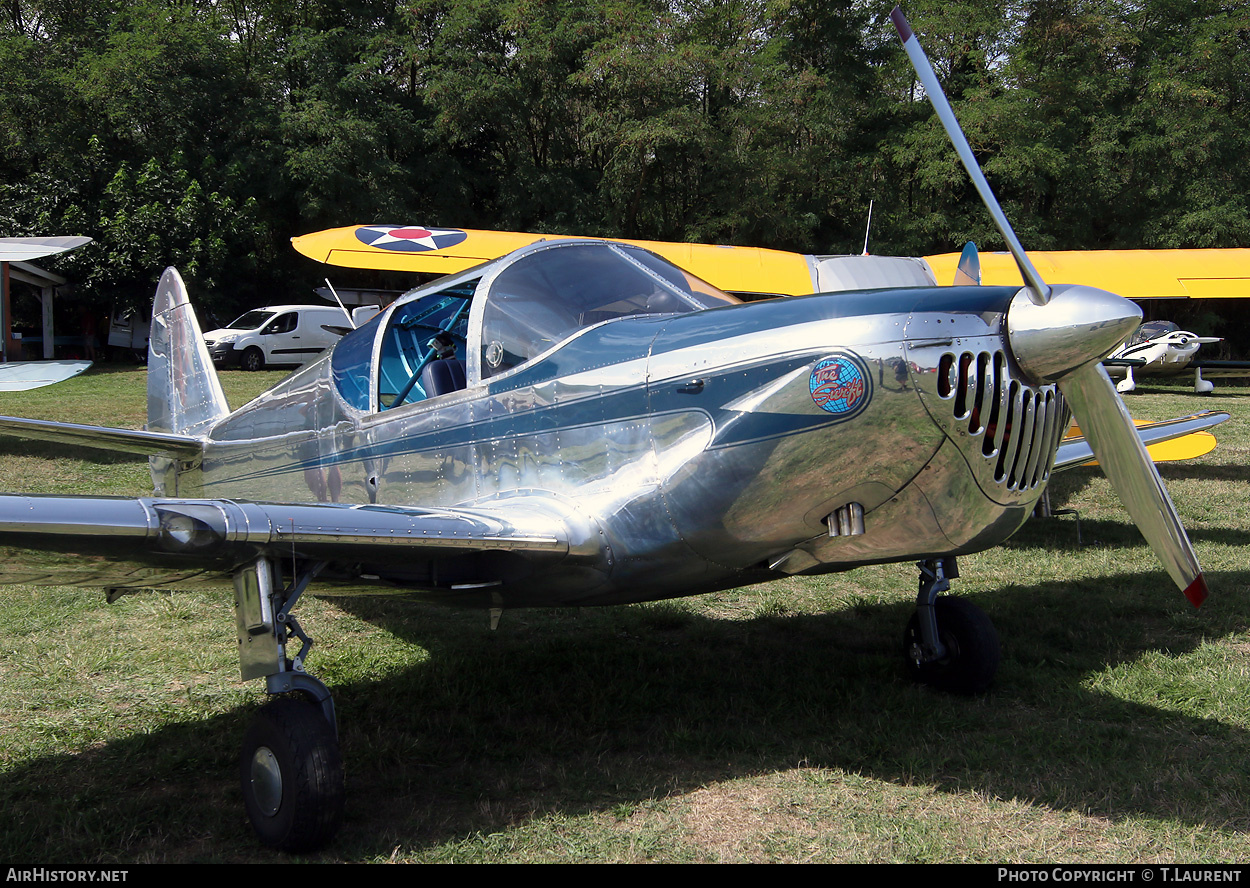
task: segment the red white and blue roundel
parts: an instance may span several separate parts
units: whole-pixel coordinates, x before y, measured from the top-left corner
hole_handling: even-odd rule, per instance
[[[463,242],[468,236],[465,231],[454,229],[428,228],[420,226],[375,225],[356,228],[355,237],[366,245],[382,249],[401,252],[421,252],[445,249]]]
[[[845,419],[859,413],[871,399],[871,378],[865,366],[857,357],[844,353],[822,358],[813,368],[809,377],[809,390],[814,403],[823,410]]]

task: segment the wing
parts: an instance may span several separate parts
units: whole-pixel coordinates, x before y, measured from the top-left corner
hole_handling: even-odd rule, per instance
[[[1250,285],[1250,249],[1175,250],[1031,251],[1027,254],[1038,270],[1051,280],[1077,280],[1133,298],[1242,298]],[[362,225],[334,229],[292,238],[294,249],[320,262],[338,266],[445,274],[463,270],[540,240],[570,237],[564,235],[392,225]],[[800,295],[816,291],[814,264],[820,258],[782,251],[746,247],[631,240],[623,241],[650,249],[720,288],[733,293]],[[985,285],[1022,286],[1019,268],[1009,253],[979,253],[980,282]],[[962,254],[954,253],[923,257],[937,281],[954,280]]]
[[[292,246],[301,253],[326,264],[357,268],[449,274],[489,261],[537,241],[567,239],[571,236],[528,233],[388,225],[364,225],[333,229],[292,238]],[[813,257],[763,248],[633,240],[620,240],[650,250],[721,289],[736,293],[779,295],[802,295],[816,291]]]
[[[1229,413],[1208,411],[1190,416],[1159,422],[1138,424],[1137,431],[1153,460],[1157,462],[1192,458],[1210,451],[1215,445],[1215,437],[1204,431],[1229,419]],[[1077,427],[1073,427],[1076,434],[1064,438],[1058,450],[1053,471],[1060,471],[1082,465],[1097,465],[1090,446]]]
[[[240,567],[265,556],[284,563],[323,563],[329,579],[401,584],[449,592],[498,584],[538,564],[559,561],[577,549],[576,532],[567,520],[543,504],[512,502],[496,508],[441,509],[331,504],[290,504],[191,499],[0,495],[0,584],[103,586],[120,590],[227,583]],[[439,565],[456,567],[439,576]],[[465,563],[464,556],[480,556]]]
[[[81,373],[92,366],[92,362],[83,360],[48,360],[46,361],[19,361],[0,364],[0,391],[10,392],[31,390],[58,383]]]
[[[1197,359],[1190,362],[1185,369],[1189,370],[1200,369],[1204,378],[1237,377],[1250,377],[1250,362],[1242,361],[1235,361],[1205,360]]]
[[[1027,255],[1041,274],[1050,281],[1077,281],[1114,292],[1131,299],[1168,298],[1244,298],[1250,290],[1250,249],[1058,251],[1028,251]],[[1022,286],[1022,278],[1014,259],[1007,253],[980,253],[981,284]],[[961,254],[951,253],[924,257],[939,281],[952,279]]]
[[[415,225],[353,225],[292,238],[292,246],[299,252],[322,263],[346,267],[398,271],[430,272],[440,274],[454,273],[494,259],[548,236],[527,233],[438,228]]]
[[[102,450],[154,456],[189,459],[199,455],[203,448],[199,438],[176,434],[133,430],[0,416],[0,434]]]
[[[93,238],[87,237],[14,237],[10,238],[0,238],[0,262],[19,262],[28,261],[72,250],[91,242]]]

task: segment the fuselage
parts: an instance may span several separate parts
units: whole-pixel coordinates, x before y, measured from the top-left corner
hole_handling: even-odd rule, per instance
[[[353,391],[343,356],[327,355],[212,427],[201,463],[165,477],[163,495],[296,502],[330,501],[405,506],[540,506],[576,525],[583,544],[569,557],[519,577],[514,567],[492,569],[488,558],[438,576],[366,565],[366,576],[446,597],[451,589],[489,588],[496,604],[595,603],[671,597],[799,573],[847,569],[856,565],[976,551],[998,544],[1021,525],[1043,489],[1067,413],[1052,387],[1027,384],[1005,345],[1003,319],[1014,288],[943,288],[826,294],[682,312],[619,316],[584,326],[529,360],[485,379],[489,353],[475,302],[467,324],[468,379],[463,389],[382,409],[380,396]],[[337,346],[359,353],[357,373],[379,386],[390,314]],[[854,509],[857,522],[839,522]],[[491,571],[507,571],[504,584]]]
[[[1145,361],[1145,365],[1164,372],[1181,372],[1187,368],[1194,358],[1201,344],[1192,334],[1183,334],[1178,338],[1174,333],[1165,338],[1158,340],[1152,340],[1128,347],[1113,357],[1139,359]]]

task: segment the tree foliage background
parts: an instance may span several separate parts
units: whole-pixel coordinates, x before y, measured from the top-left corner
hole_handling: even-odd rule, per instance
[[[885,3],[839,0],[4,0],[0,27],[0,236],[89,234],[96,242],[56,264],[96,304],[145,304],[163,267],[179,265],[199,300],[223,314],[267,302],[302,301],[325,271],[293,253],[289,237],[340,224],[395,222],[758,245],[818,253],[859,252],[870,202],[874,200],[872,251],[912,256],[957,249],[970,238],[989,250],[1002,246],[897,45]],[[905,8],[1023,242],[1036,249],[1248,246],[1250,233],[1250,4],[1228,0],[909,0]]]

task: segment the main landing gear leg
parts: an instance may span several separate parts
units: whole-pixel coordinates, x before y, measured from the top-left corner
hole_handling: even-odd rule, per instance
[[[997,633],[988,617],[980,608],[963,599],[940,595],[949,590],[949,579],[959,577],[955,559],[950,557],[919,562],[920,580],[916,611],[909,622],[904,636],[904,652],[912,679],[945,691],[961,694],[974,694],[987,690],[997,671],[1000,657]]]
[[[279,572],[272,561],[263,558],[237,572],[234,578],[241,672],[244,679],[265,677],[267,693],[277,696],[261,708],[245,736],[238,766],[247,815],[262,843],[289,852],[309,852],[325,846],[336,833],[341,821],[345,792],[333,699],[326,685],[304,670],[304,660],[313,644],[292,613],[295,603],[322,566],[305,567],[290,587],[278,590],[275,580]],[[303,644],[295,658],[287,659],[287,643],[293,637]]]

